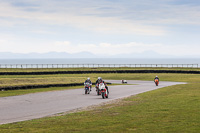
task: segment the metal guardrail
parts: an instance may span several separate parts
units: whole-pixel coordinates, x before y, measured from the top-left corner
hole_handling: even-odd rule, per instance
[[[198,68],[198,64],[0,64],[0,68],[103,68],[101,67],[114,68],[124,67],[135,68],[140,68],[144,67],[155,68],[157,67],[162,68]]]

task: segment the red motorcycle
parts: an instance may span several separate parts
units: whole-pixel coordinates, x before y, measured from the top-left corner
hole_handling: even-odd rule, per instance
[[[109,93],[108,92],[106,88],[104,83],[100,83],[99,86],[100,91],[101,89],[101,94],[103,99],[106,98],[108,98]]]
[[[156,85],[157,87],[159,83],[159,82],[158,78],[157,80],[156,78],[154,81]]]

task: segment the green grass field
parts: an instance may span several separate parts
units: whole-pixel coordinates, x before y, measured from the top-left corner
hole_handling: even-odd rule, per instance
[[[75,75],[54,75],[26,76],[1,76],[0,79],[5,78],[10,78],[8,79],[17,78],[53,78],[53,76],[61,79],[62,77],[69,78],[74,77],[82,79],[89,77],[93,80],[100,76],[104,79],[110,79],[143,80],[152,80],[157,75],[158,75],[161,81],[179,81],[186,82],[189,84],[182,85],[178,85],[167,87],[144,93],[117,101],[109,104],[99,106],[86,111],[82,111],[74,113],[65,114],[58,116],[49,117],[27,121],[15,123],[10,124],[0,125],[0,133],[17,133],[28,132],[32,133],[45,132],[55,133],[78,132],[115,132],[120,133],[122,132],[155,133],[155,132],[162,133],[172,132],[177,133],[198,133],[200,129],[200,75],[191,74],[79,74]],[[52,91],[55,89],[53,88],[47,91]],[[9,92],[9,91],[0,92],[0,93]],[[55,90],[63,89],[62,87]],[[20,89],[15,91],[21,91]],[[22,90],[25,91],[30,91],[28,90]]]

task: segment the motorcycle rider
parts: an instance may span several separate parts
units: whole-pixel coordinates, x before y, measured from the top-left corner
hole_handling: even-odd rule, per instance
[[[157,75],[154,79],[154,83],[156,78],[157,79],[158,79],[159,82],[159,79]]]
[[[109,93],[107,83],[106,85],[105,81],[103,81],[101,77],[98,77],[98,81],[97,79],[96,84],[99,85],[100,83],[104,83],[105,87],[106,88],[108,93]]]
[[[101,77],[98,77],[97,81],[96,79],[96,84],[99,83],[100,83]]]
[[[84,82],[86,83],[90,83],[90,91],[93,91],[91,90],[92,86],[92,83],[89,77],[88,77],[86,81]]]
[[[96,88],[95,86],[97,92],[98,90],[98,86],[100,82],[101,77],[98,77],[97,81],[96,79]]]

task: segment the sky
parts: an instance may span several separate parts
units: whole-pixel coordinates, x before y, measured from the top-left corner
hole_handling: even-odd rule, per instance
[[[82,52],[89,52],[98,55],[104,54],[109,55],[140,53],[153,52],[164,55],[177,56],[183,57],[187,56],[200,57],[200,1],[198,0],[114,0],[34,0],[0,0],[0,52],[26,53],[30,53],[34,52],[38,53],[57,52],[77,53]]]

